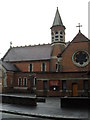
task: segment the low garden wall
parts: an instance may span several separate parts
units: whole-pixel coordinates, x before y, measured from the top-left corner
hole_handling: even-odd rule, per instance
[[[61,97],[61,107],[69,107],[72,108],[70,107],[75,108],[90,108],[90,98],[88,97]]]
[[[2,97],[2,103],[15,104],[29,106],[36,106],[37,104],[37,98],[35,97],[23,96],[15,95],[1,94],[0,93],[0,97]]]

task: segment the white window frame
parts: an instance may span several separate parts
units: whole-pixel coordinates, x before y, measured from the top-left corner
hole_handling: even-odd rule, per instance
[[[31,62],[28,67],[29,71],[29,72],[33,72],[33,62],[32,64]],[[31,63],[32,67],[32,71],[30,71],[30,65]]]
[[[46,63],[45,62],[42,62],[41,65],[41,70],[42,72],[46,72]],[[45,64],[45,71],[43,71],[43,63]]]
[[[18,86],[21,87],[22,85],[22,78],[20,76],[18,79]],[[19,86],[19,81],[21,78],[21,84]]]
[[[60,33],[60,41],[63,41],[64,40],[64,36],[62,31],[61,30]],[[62,32],[62,35],[61,33]],[[61,37],[62,37],[62,38],[61,39]]]
[[[56,72],[58,72],[58,63],[56,63]]]
[[[33,85],[36,86],[36,79],[38,78],[34,77]]]
[[[27,77],[24,77],[23,80],[23,86],[25,86],[26,88],[27,84]],[[24,81],[26,78],[26,85],[24,85]]]

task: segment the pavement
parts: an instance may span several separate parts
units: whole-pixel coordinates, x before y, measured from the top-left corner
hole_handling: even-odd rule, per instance
[[[35,117],[27,116],[14,114],[6,113],[2,113],[2,120],[42,120],[44,119],[43,118]],[[52,120],[50,119],[49,119],[45,118],[44,120]],[[1,119],[0,118],[0,120],[1,120]]]
[[[21,115],[36,117],[44,118],[48,118],[52,119],[52,118],[56,120],[57,119],[66,120],[64,119],[71,120],[89,120],[89,111],[86,109],[81,109],[77,108],[79,109],[73,108],[61,108],[60,99],[59,97],[47,97],[46,100],[45,104],[44,102],[38,102],[36,107],[34,106],[35,107],[27,106],[23,106],[12,104],[10,104],[0,103],[0,111],[8,113],[16,114]]]

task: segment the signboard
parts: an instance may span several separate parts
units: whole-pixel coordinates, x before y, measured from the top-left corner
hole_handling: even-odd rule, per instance
[[[50,80],[49,83],[50,86],[59,86],[60,82],[59,80]]]

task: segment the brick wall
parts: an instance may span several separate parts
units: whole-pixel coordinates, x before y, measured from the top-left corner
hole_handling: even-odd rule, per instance
[[[23,62],[19,62],[13,63],[23,72],[29,72],[29,65],[32,64],[33,66],[33,72],[41,72],[41,64],[44,62],[46,65],[46,71],[49,71],[49,61],[45,60],[47,61],[37,61]]]
[[[8,88],[13,87],[14,77],[14,72],[8,71],[7,74],[7,86]]]
[[[54,43],[52,46],[51,56],[50,65],[50,71],[56,71],[56,65],[58,61],[57,60],[58,53],[59,55],[63,50],[65,48],[65,44],[63,43]]]
[[[25,90],[23,85],[19,87],[22,87],[22,92],[25,92],[26,90],[26,94],[28,91],[30,94],[31,86],[31,80],[29,79],[29,75],[33,75],[35,74],[37,79],[36,86],[36,92],[37,96],[46,96],[44,95],[49,96],[72,96],[72,85],[73,83],[77,83],[78,84],[78,88],[79,92],[78,94],[80,97],[83,93],[82,94],[83,90],[83,80],[88,79],[88,83],[89,89],[90,91],[90,78],[89,80],[86,72],[82,73],[60,73],[54,72],[38,73],[28,73],[30,72],[23,73],[25,72],[21,73],[23,72],[14,73],[8,72],[7,81],[8,88],[12,87],[11,86],[11,78],[15,78],[13,80],[13,87],[17,87],[19,88],[18,83],[18,78],[21,77],[23,81],[24,76],[25,77],[27,77],[27,89]],[[49,81],[54,81],[57,80],[55,81],[59,80],[59,90],[57,91],[50,90],[50,86]],[[62,91],[62,81],[65,80],[66,80],[66,83],[67,87],[66,91]],[[47,91],[44,91],[43,82],[46,81],[47,79]],[[17,89],[17,92],[20,92],[20,90],[21,89]],[[13,93],[15,90],[14,88]]]
[[[75,52],[76,51],[83,50],[88,51],[88,42],[82,42],[80,43],[73,43],[69,45],[69,46],[63,54],[62,57],[63,59],[62,60],[63,72],[69,72],[74,71],[72,72],[76,71],[74,72],[81,71],[88,71],[88,66],[90,66],[90,62],[86,67],[78,67],[73,63],[72,58],[72,57]]]

